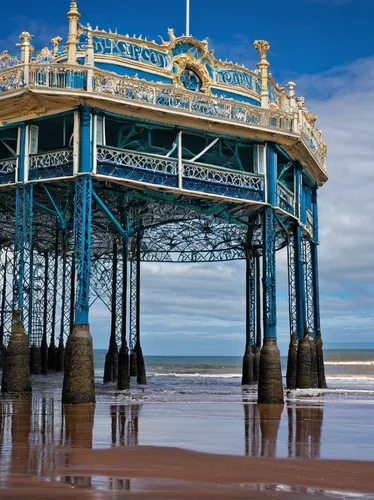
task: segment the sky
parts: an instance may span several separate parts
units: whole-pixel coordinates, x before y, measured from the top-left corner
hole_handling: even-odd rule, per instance
[[[258,57],[252,44],[255,39],[267,39],[272,47],[268,54],[270,71],[277,82],[284,85],[291,80],[296,81],[296,94],[305,96],[308,109],[319,116],[318,125],[328,146],[328,164],[329,180],[319,192],[320,220],[320,277],[322,334],[327,347],[343,346],[374,347],[374,39],[374,0],[263,0],[259,3],[247,0],[191,0],[191,34],[197,38],[208,38],[216,57],[242,63],[254,70]],[[245,284],[243,262],[206,264],[142,264],[141,325],[143,350],[145,354],[226,355],[242,355],[244,347]],[[150,39],[167,38],[167,27],[173,27],[177,36],[185,32],[185,0],[166,0],[134,2],[106,0],[104,9],[98,0],[79,0],[78,5],[82,16],[81,21],[102,29],[146,36]],[[5,49],[12,52],[20,32],[26,30],[35,35],[34,46],[38,49],[48,44],[51,38],[58,35],[66,37],[68,2],[59,0],[46,6],[45,2],[19,0],[2,4],[2,20],[0,24],[0,52]],[[286,263],[284,251],[277,255],[278,336],[281,353],[285,355],[289,338]],[[99,306],[91,310],[91,328],[96,348],[106,348],[109,336],[109,313]]]

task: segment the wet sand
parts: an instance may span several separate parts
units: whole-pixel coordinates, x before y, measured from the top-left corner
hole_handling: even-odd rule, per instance
[[[58,452],[57,466],[51,477],[45,470],[48,482],[20,475],[11,475],[1,481],[2,487],[6,486],[8,490],[0,489],[0,498],[93,498],[106,498],[111,499],[123,497],[132,498],[263,498],[300,498],[301,494],[314,498],[321,498],[333,492],[339,498],[344,498],[344,492],[358,491],[364,494],[374,493],[374,464],[370,462],[322,460],[269,459],[208,454],[173,448],[135,446],[105,450],[96,450],[60,448]],[[99,488],[92,489],[91,478],[110,478],[111,491],[98,481]],[[366,494],[361,498],[370,498]],[[65,483],[58,482],[65,479]],[[65,464],[62,468],[60,462]]]
[[[356,420],[352,419],[353,405],[315,405],[290,402],[283,406],[262,406],[251,403],[163,404],[124,402],[113,396],[100,397],[97,405],[61,406],[59,394],[35,394],[31,397],[15,401],[0,398],[0,498],[109,498],[244,498],[344,498],[344,492],[361,492],[364,498],[374,498],[374,464],[371,460],[372,452],[371,442],[373,405],[355,405]],[[367,461],[323,460],[319,457],[360,457],[360,453]],[[352,424],[350,429],[343,419],[350,419]],[[328,426],[323,412],[328,414]]]

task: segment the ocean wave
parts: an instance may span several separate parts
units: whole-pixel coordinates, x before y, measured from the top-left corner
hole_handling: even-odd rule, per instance
[[[150,372],[150,375],[156,377],[161,377],[195,378],[241,378],[241,374],[235,373],[228,373],[224,374],[220,373],[206,373],[204,374],[200,373],[170,372],[166,372],[162,373],[158,372],[154,373]]]
[[[370,361],[325,361],[324,365],[340,366],[338,365],[347,366],[374,366],[374,360]]]
[[[354,380],[363,381],[368,381],[373,383],[374,381],[374,375],[370,376],[370,375],[347,374],[338,374],[336,375],[326,375],[326,379],[328,380],[341,381],[356,381]]]

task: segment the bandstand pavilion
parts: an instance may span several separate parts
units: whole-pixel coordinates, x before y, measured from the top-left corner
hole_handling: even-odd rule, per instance
[[[70,404],[95,401],[92,339],[90,334],[89,307],[99,297],[111,312],[111,327],[104,382],[116,382],[119,390],[128,389],[131,375],[137,375],[139,384],[147,383],[140,332],[140,271],[142,262],[206,262],[242,259],[246,261],[246,329],[242,384],[258,383],[258,402],[281,403],[284,396],[279,351],[277,347],[276,251],[287,247],[290,315],[290,343],[287,374],[287,388],[325,387],[320,320],[318,278],[318,189],[327,181],[326,148],[314,115],[306,109],[304,97],[295,97],[295,83],[289,82],[286,89],[277,84],[269,71],[269,43],[259,39],[253,44],[260,57],[256,69],[216,59],[206,40],[200,41],[189,35],[177,37],[172,29],[160,43],[141,37],[122,35],[81,24],[77,3],[72,1],[68,15],[67,41],[56,35],[49,46],[35,52],[31,33],[21,32],[18,57],[11,50],[0,53],[0,347],[4,364],[2,386],[3,393],[31,392],[30,374],[64,369],[63,401]]]

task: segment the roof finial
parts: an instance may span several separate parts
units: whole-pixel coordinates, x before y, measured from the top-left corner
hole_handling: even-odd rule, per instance
[[[78,40],[78,22],[80,18],[81,14],[79,13],[76,0],[70,3],[70,11],[66,15],[69,21],[69,32],[66,46],[68,54],[68,64],[76,64],[76,51],[77,51],[76,47]]]
[[[62,40],[62,37],[58,36],[51,39],[51,42],[53,46],[53,56],[56,57],[57,57],[59,50],[59,44]]]
[[[267,108],[269,104],[268,76],[268,68],[270,64],[267,60],[267,53],[270,48],[270,44],[264,40],[256,40],[253,44],[258,51],[260,56],[260,62],[256,65],[260,69],[261,75],[261,107]]]

